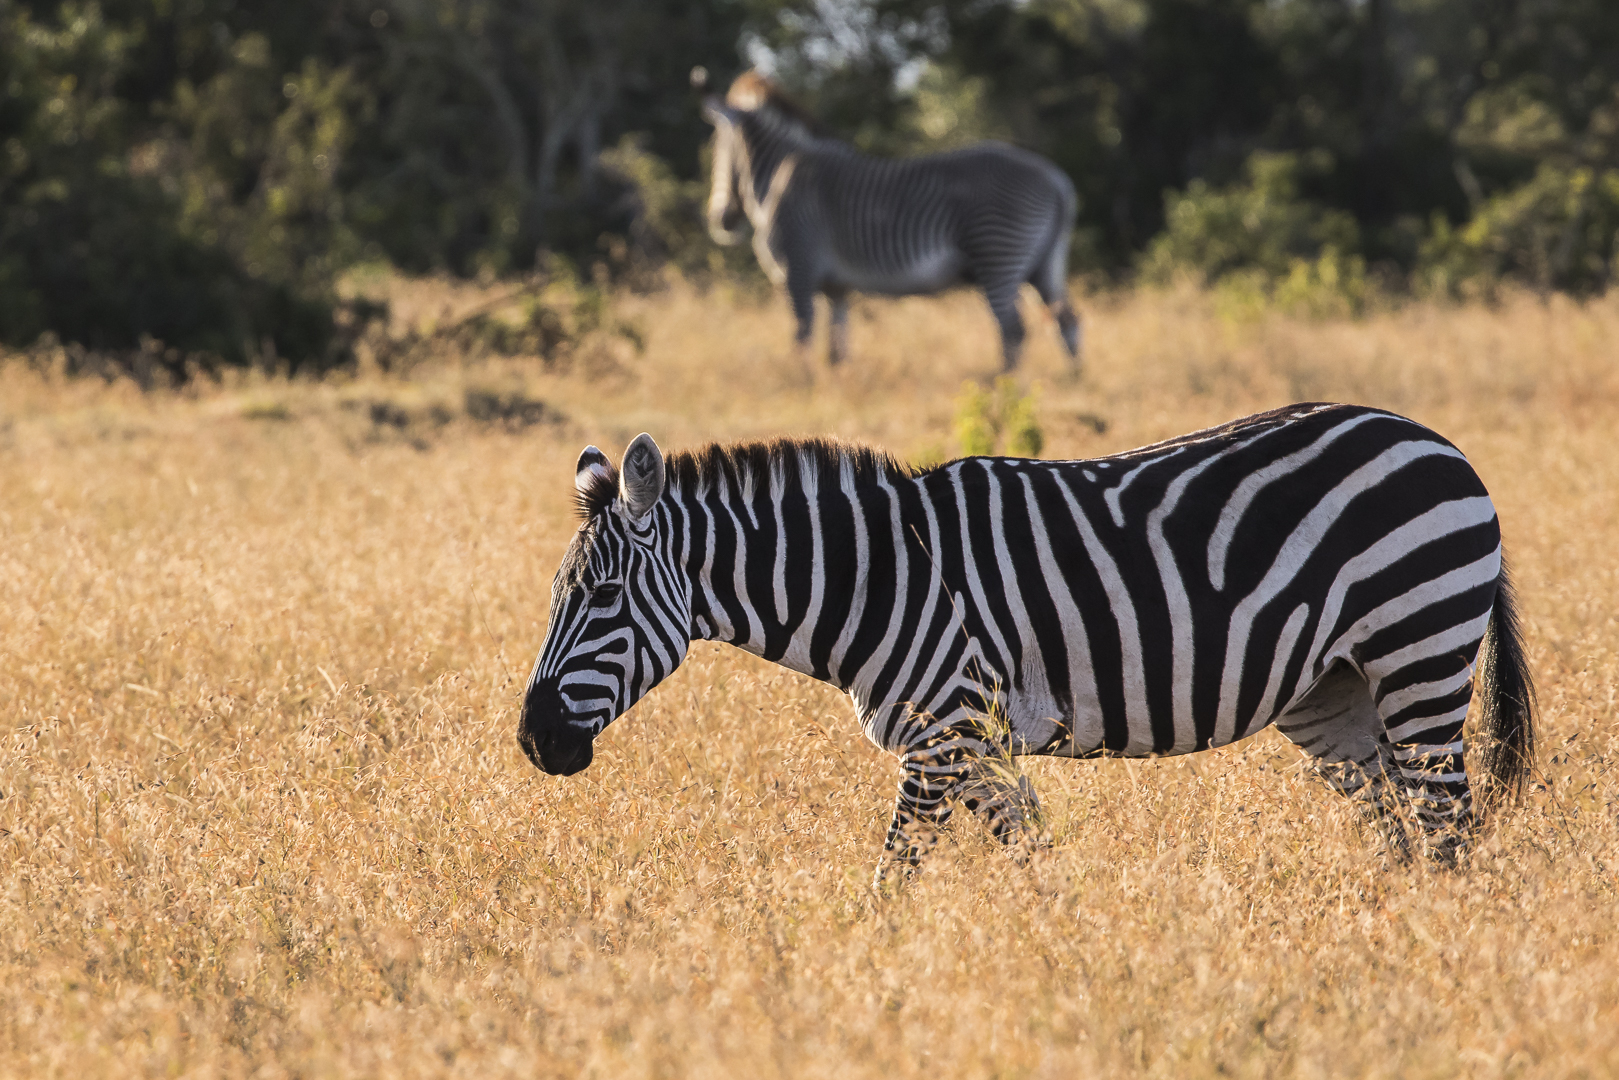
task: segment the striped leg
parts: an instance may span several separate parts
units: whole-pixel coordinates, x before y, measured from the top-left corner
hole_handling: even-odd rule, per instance
[[[1026,334],[1025,327],[1017,306],[1019,284],[1015,279],[1008,282],[996,282],[985,286],[985,296],[1000,327],[1003,349],[1003,372],[1013,372],[1018,364]]]
[[[841,290],[828,290],[826,294],[830,304],[829,349],[829,365],[836,366],[846,358],[848,349],[848,323],[849,309],[848,292]]]
[[[1472,659],[1479,652],[1476,640],[1462,650],[1450,650],[1411,663],[1378,679],[1375,693],[1392,751],[1398,785],[1413,809],[1428,854],[1441,862],[1452,863],[1466,846],[1473,823],[1471,790],[1464,762],[1463,728],[1472,694]]]
[[[796,273],[791,263],[787,275],[786,286],[796,322],[795,345],[802,349],[808,346],[812,338],[815,312],[815,290],[813,276],[801,271]]]
[[[1052,252],[1031,276],[1030,280],[1056,321],[1061,339],[1070,361],[1069,375],[1076,377],[1080,374],[1082,360],[1082,325],[1068,294],[1065,278],[1067,238],[1065,233]]]
[[[875,882],[880,887],[893,871],[914,869],[937,842],[939,829],[950,819],[954,802],[959,802],[985,821],[998,841],[1012,849],[1021,862],[1029,847],[1038,844],[1039,802],[1027,778],[1018,773],[1009,758],[975,736],[948,733],[940,739],[901,755],[903,775]]]

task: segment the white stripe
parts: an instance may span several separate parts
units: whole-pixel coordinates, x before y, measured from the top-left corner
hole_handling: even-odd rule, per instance
[[[1473,665],[1470,661],[1460,671],[1445,679],[1412,685],[1390,693],[1378,703],[1380,714],[1386,716],[1396,715],[1407,707],[1428,700],[1436,700],[1450,695],[1464,687],[1472,677]]]
[[[845,456],[840,465],[839,492],[849,505],[855,533],[855,570],[850,608],[829,656],[828,667],[835,684],[849,690],[852,686],[851,680],[844,677],[842,670],[844,659],[858,630],[867,596],[870,567],[868,534],[861,506],[857,497],[852,462]]]
[[[1447,725],[1460,723],[1465,719],[1468,709],[1468,705],[1464,704],[1445,713],[1430,717],[1419,717],[1387,730],[1387,737],[1391,743],[1400,743],[1410,741],[1412,737],[1431,729]]]
[[[887,496],[890,529],[894,548],[894,594],[887,626],[880,644],[866,659],[850,682],[851,691],[856,687],[871,688],[882,669],[895,650],[902,623],[909,581],[907,549],[903,541],[898,493],[885,476],[879,478],[875,486]],[[870,592],[869,581],[863,595],[869,602]]]
[[[1291,614],[1278,638],[1266,687],[1261,697],[1255,719],[1262,723],[1267,722],[1277,714],[1277,704],[1288,664],[1294,655],[1294,649],[1309,615],[1309,604],[1299,604]],[[1302,673],[1307,673],[1308,665]],[[1250,724],[1249,731],[1254,730]]]
[[[1111,612],[1118,626],[1121,657],[1121,678],[1128,736],[1125,753],[1140,755],[1152,752],[1152,735],[1150,722],[1146,712],[1146,683],[1139,627],[1132,599],[1115,563],[1099,540],[1089,520],[1067,486],[1059,485],[1090,560],[1109,599]]]
[[[1068,717],[1039,718],[1065,721],[1072,727],[1070,745],[1083,751],[1099,746],[1103,738],[1102,714],[1086,626],[1050,546],[1049,535],[1028,474],[1023,472],[1020,476],[1029,506],[1036,553],[1047,588],[1057,612],[1066,647],[1070,699]],[[1083,719],[1088,725],[1082,731],[1078,725]]]

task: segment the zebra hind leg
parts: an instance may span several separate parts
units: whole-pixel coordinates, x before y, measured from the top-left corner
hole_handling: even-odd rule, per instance
[[[1411,845],[1399,811],[1398,794],[1389,780],[1396,772],[1395,758],[1364,676],[1345,663],[1332,666],[1276,723],[1277,730],[1309,757],[1313,770],[1327,785],[1358,805],[1394,860],[1403,863],[1410,859]]]
[[[1054,262],[1050,260],[1031,277],[1031,282],[1057,323],[1062,342],[1070,361],[1070,375],[1076,379],[1080,375],[1082,363],[1082,322],[1071,301],[1063,276],[1065,260],[1059,259]]]
[[[803,283],[790,277],[788,283],[788,293],[796,321],[795,338],[795,345],[801,349],[808,346],[812,337],[815,313],[815,293],[813,289],[805,287]]]
[[[1400,672],[1378,672],[1378,711],[1383,720],[1395,767],[1390,770],[1413,813],[1427,855],[1441,864],[1454,864],[1468,846],[1475,823],[1470,782],[1464,762],[1463,727],[1473,692],[1472,666],[1468,659],[1478,652],[1474,646],[1409,663]]]

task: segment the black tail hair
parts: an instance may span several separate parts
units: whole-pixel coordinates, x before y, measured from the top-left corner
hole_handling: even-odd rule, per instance
[[[1486,814],[1521,795],[1533,763],[1537,703],[1532,679],[1527,662],[1516,600],[1504,556],[1492,611],[1481,649],[1476,688],[1484,710],[1480,729],[1484,743],[1482,758],[1484,784],[1475,801]]]

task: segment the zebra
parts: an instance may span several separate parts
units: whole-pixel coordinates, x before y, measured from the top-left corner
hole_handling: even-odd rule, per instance
[[[707,221],[712,238],[723,246],[737,243],[744,214],[753,229],[753,249],[763,270],[777,287],[786,286],[797,322],[796,344],[806,347],[813,331],[815,294],[824,293],[830,304],[829,362],[837,365],[847,354],[848,300],[851,290],[894,295],[930,294],[961,283],[982,288],[1001,331],[1003,370],[1015,369],[1026,333],[1016,302],[1023,282],[1032,283],[1055,318],[1074,376],[1080,371],[1081,323],[1067,292],[1065,265],[1078,202],[1071,181],[1055,164],[1028,151],[992,141],[932,156],[895,160],[869,157],[843,142],[818,135],[811,121],[769,80],[749,70],[734,81],[724,99],[706,96],[702,112],[716,130]]]
[[[575,478],[581,522],[553,582],[549,626],[523,699],[517,739],[529,759],[547,774],[573,774],[591,764],[594,738],[682,663],[692,639],[721,640],[845,690],[870,741],[898,757],[903,776],[878,867],[878,880],[916,868],[958,802],[978,814],[1001,842],[1022,854],[1042,844],[1038,797],[1010,761],[1021,754],[1086,757],[1179,755],[1227,745],[1274,724],[1332,788],[1360,803],[1398,859],[1409,858],[1411,821],[1424,854],[1454,863],[1481,813],[1521,793],[1533,751],[1535,700],[1495,511],[1481,480],[1454,445],[1416,422],[1369,407],[1305,402],[1101,459],[1063,461],[974,456],[920,471],[860,445],[807,438],[715,446],[665,456],[645,432],[630,442],[618,470],[594,445],[579,456]],[[1483,740],[1478,816],[1464,760],[1463,724],[1475,691],[1475,658]]]

